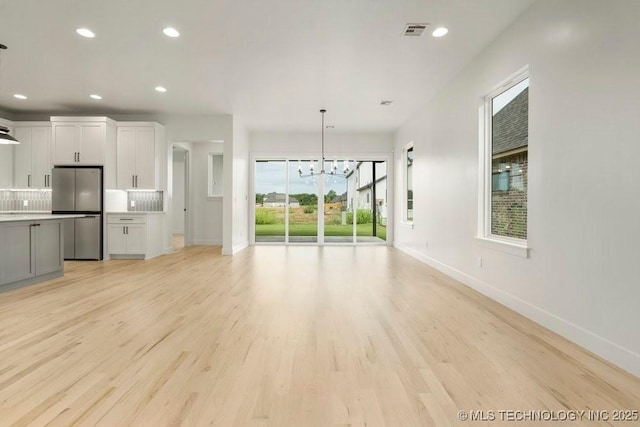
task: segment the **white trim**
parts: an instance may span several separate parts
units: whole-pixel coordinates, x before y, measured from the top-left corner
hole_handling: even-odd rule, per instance
[[[194,239],[192,242],[193,245],[215,246],[219,246],[223,244],[223,243],[222,239]]]
[[[402,162],[403,166],[402,191],[402,211],[401,222],[407,224],[413,224],[415,217],[409,221],[408,216],[408,175],[407,154],[410,149],[414,149],[414,141],[412,141],[402,147]],[[415,150],[414,152],[414,163],[415,161]],[[413,173],[412,175],[412,181],[413,179]]]
[[[246,241],[238,245],[232,247],[231,249],[222,247],[222,255],[228,256],[233,255],[248,247],[249,246],[248,241]]]
[[[223,181],[222,186],[224,190],[224,152],[209,152],[207,156],[207,200],[218,199],[223,199],[223,193],[212,193],[212,184],[214,171],[213,168],[213,160],[216,155],[222,158],[223,170],[223,175],[222,173]]]
[[[449,276],[465,285],[554,332],[636,376],[640,376],[640,355],[624,347],[570,322],[513,295],[432,258],[406,245],[394,243],[394,247],[412,257]]]
[[[525,244],[520,243],[520,240],[514,239],[511,241],[494,237],[490,237],[476,236],[475,238],[481,246],[496,250],[505,253],[525,258],[529,258],[529,247]]]
[[[478,213],[477,238],[486,240],[495,243],[528,248],[526,239],[519,239],[503,238],[503,236],[496,236],[491,233],[491,203],[492,185],[491,174],[493,157],[491,143],[492,139],[491,112],[491,103],[493,98],[530,77],[529,66],[527,65],[513,74],[491,89],[488,93],[481,97],[479,112],[479,126],[478,147],[479,158],[478,197]],[[527,251],[525,258],[529,256]]]

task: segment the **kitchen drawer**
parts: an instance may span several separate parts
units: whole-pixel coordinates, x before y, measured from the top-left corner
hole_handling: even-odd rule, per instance
[[[143,224],[147,222],[147,218],[146,215],[108,215],[108,224]]]

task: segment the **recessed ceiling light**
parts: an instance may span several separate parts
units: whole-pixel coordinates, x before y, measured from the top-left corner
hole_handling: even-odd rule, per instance
[[[157,86],[156,88],[155,86],[155,90],[162,93],[167,92],[167,89],[166,88],[161,86]]]
[[[102,98],[103,97],[97,94],[92,94],[89,96],[93,99],[97,100],[101,100]]]
[[[444,27],[438,27],[432,32],[432,36],[435,37],[441,37],[447,34],[448,33],[448,29]]]
[[[163,33],[167,36],[170,37],[175,38],[180,36],[180,34],[176,29],[171,27],[168,27],[163,29]]]
[[[86,28],[78,28],[76,31],[78,34],[84,37],[90,38],[94,38],[95,36],[95,34],[90,30]]]
[[[14,94],[13,96],[18,99],[25,100],[27,99],[27,96],[20,94]]]

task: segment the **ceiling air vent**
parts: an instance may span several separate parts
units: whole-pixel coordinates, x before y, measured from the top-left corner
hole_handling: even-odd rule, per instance
[[[426,28],[429,24],[427,23],[410,23],[406,25],[403,35],[406,36],[417,37],[421,36]]]

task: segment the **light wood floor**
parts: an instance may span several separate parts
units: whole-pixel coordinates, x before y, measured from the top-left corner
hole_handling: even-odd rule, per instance
[[[174,250],[175,251],[183,249],[185,245],[184,244],[184,234],[173,234],[172,237],[172,246]]]
[[[68,262],[64,278],[0,294],[0,425],[198,426],[202,425],[345,426],[488,425],[480,422],[459,423],[456,416],[459,409],[495,410],[640,409],[640,380],[604,362],[567,341],[393,249],[385,247],[268,247],[252,247],[232,257],[221,257],[220,248],[188,247],[174,254],[144,261]],[[527,423],[503,423],[507,425],[532,425]]]

